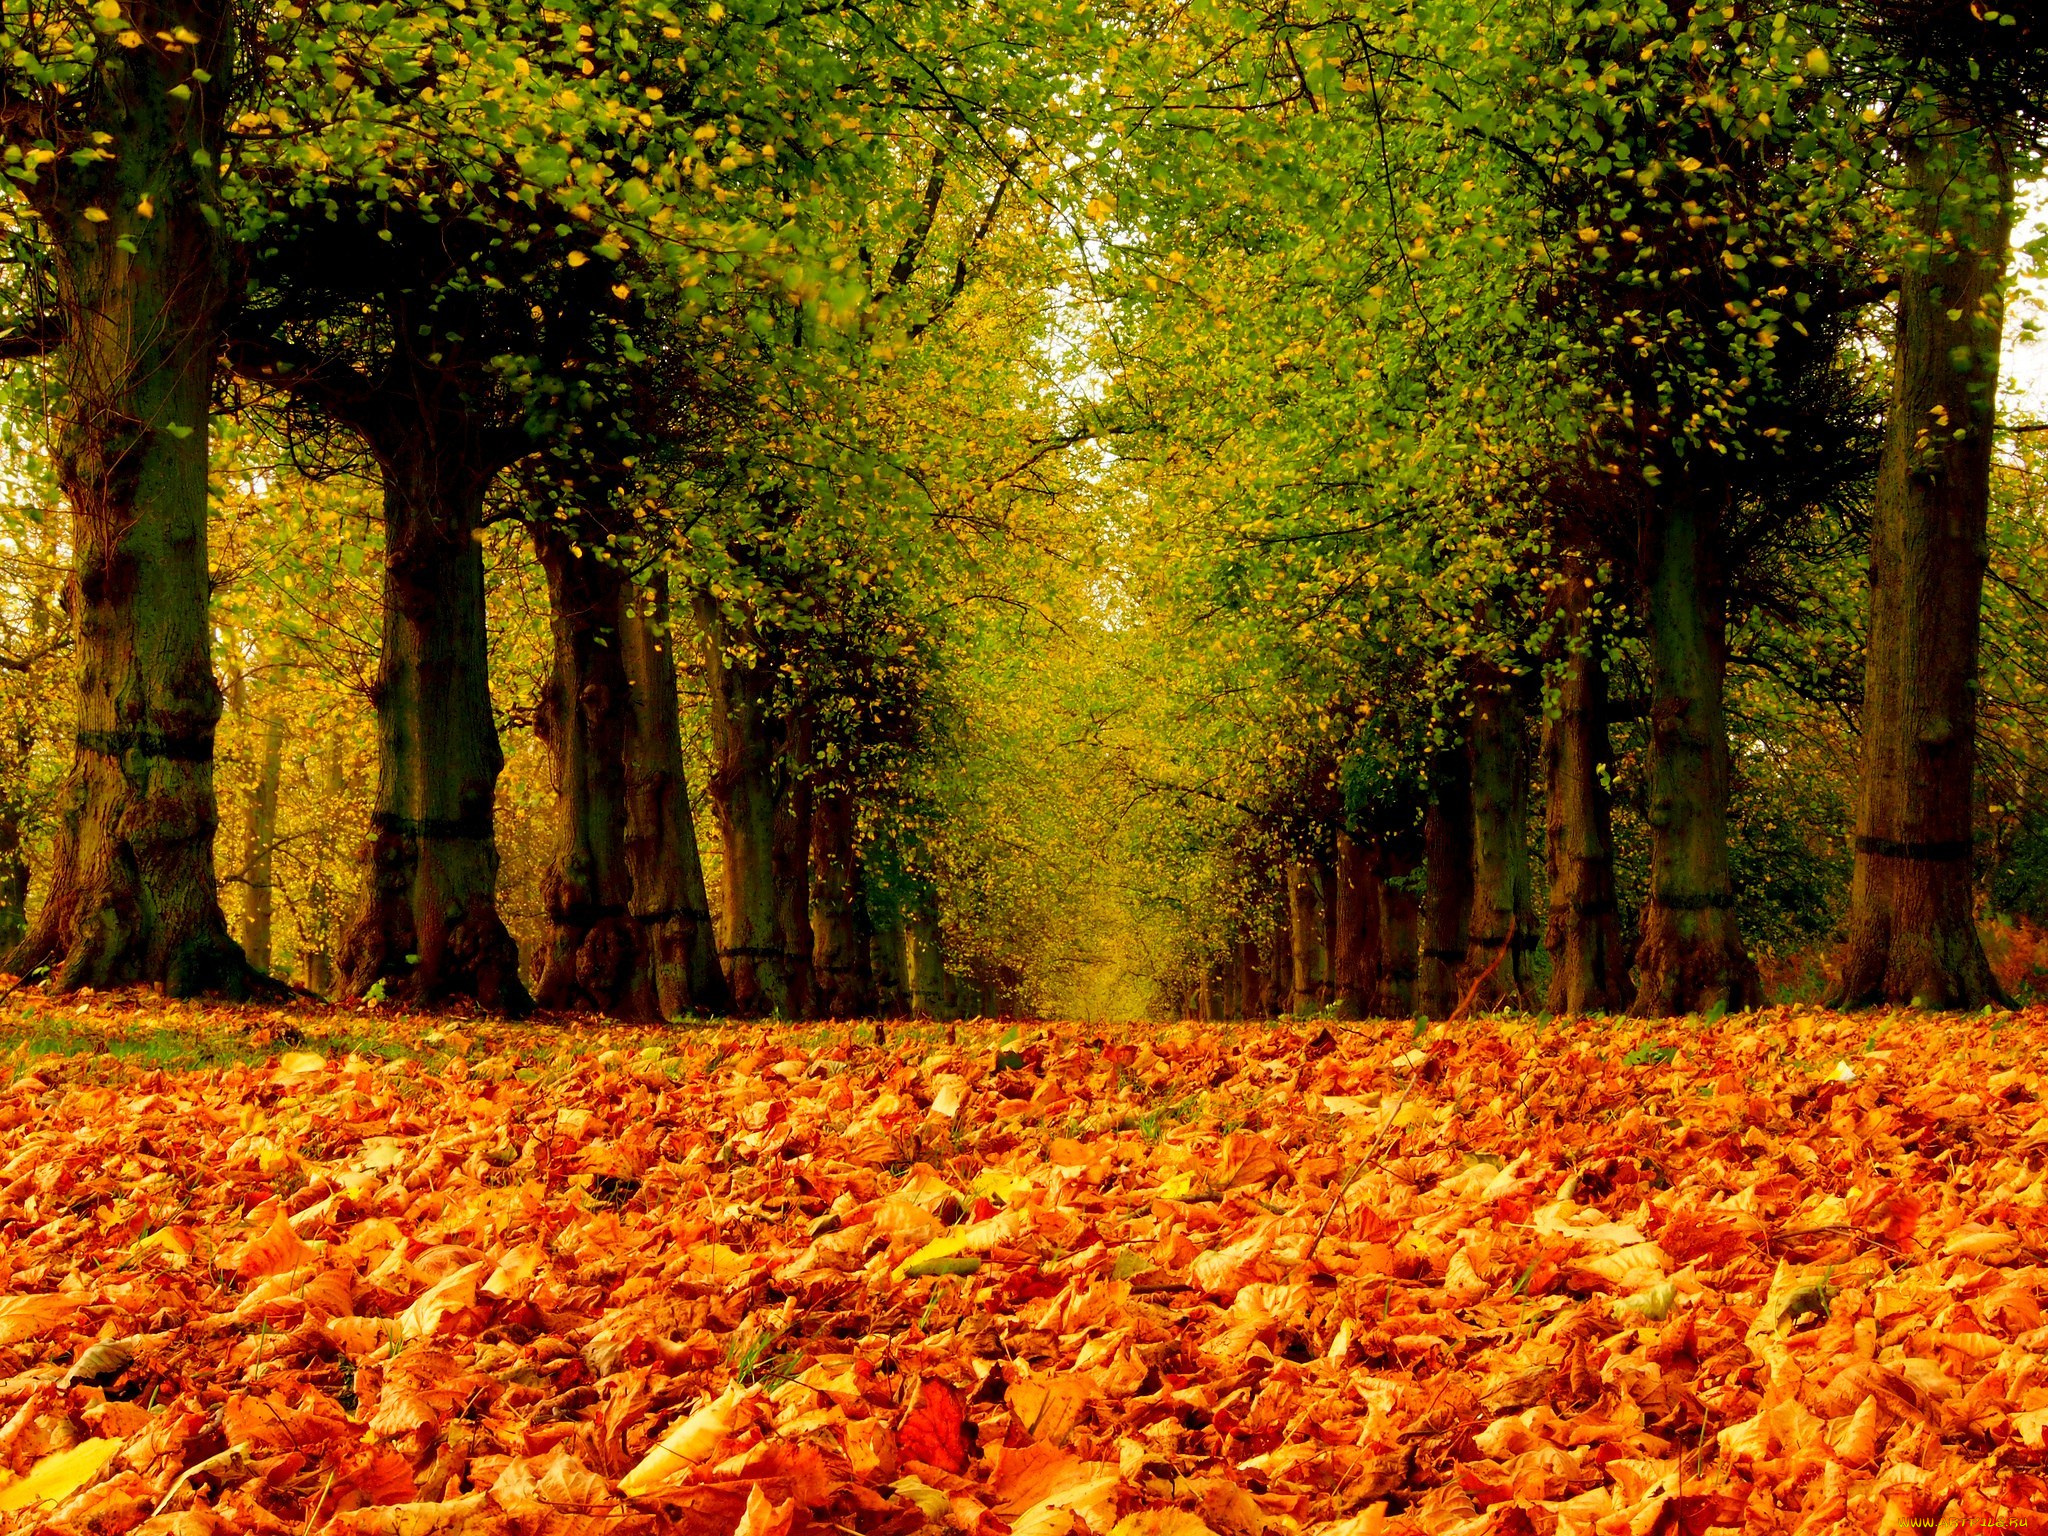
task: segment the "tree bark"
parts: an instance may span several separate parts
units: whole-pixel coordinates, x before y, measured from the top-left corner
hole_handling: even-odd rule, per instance
[[[905,914],[906,966],[911,1015],[918,1018],[945,1019],[952,1017],[952,1000],[945,965],[942,930],[936,905],[929,892],[920,892],[911,902]]]
[[[1472,807],[1472,907],[1468,930],[1468,958],[1459,982],[1460,996],[1470,990],[1476,1010],[1533,1007],[1534,991],[1529,960],[1539,941],[1534,925],[1527,846],[1527,771],[1520,716],[1510,679],[1491,666],[1475,679],[1467,739]]]
[[[134,50],[109,48],[79,106],[105,154],[86,163],[61,153],[24,188],[51,242],[66,333],[60,364],[64,398],[52,460],[72,514],[78,675],[76,757],[58,807],[49,892],[33,928],[3,964],[17,975],[51,963],[56,990],[155,982],[174,995],[247,989],[252,978],[220,908],[213,858],[217,820],[212,751],[221,701],[210,658],[207,490],[211,388],[227,281],[217,184],[233,30],[224,6],[141,3],[127,13],[146,41]],[[197,40],[180,48],[159,45],[180,28]]]
[[[857,804],[849,786],[831,785],[815,795],[812,808],[810,918],[813,935],[813,978],[815,1011],[825,1018],[858,1018],[871,1015],[876,1009],[876,992],[856,838]]]
[[[1320,1012],[1330,999],[1330,957],[1327,942],[1328,874],[1319,863],[1297,859],[1287,864],[1291,968],[1291,1012],[1301,1018]]]
[[[695,606],[705,641],[705,676],[710,696],[714,763],[709,785],[723,841],[722,889],[725,924],[722,949],[737,1015],[799,1019],[807,1014],[811,947],[808,912],[808,813],[801,800],[803,729],[790,700],[778,694],[775,662],[749,625],[730,619],[711,596],[699,592]]]
[[[2003,997],[1975,925],[1971,870],[1980,606],[1988,553],[1986,533],[2003,320],[2002,283],[2011,233],[2013,177],[2003,149],[1982,131],[1966,131],[1940,149],[1922,143],[1907,153],[1907,178],[1918,200],[1915,225],[1933,256],[1908,268],[1900,281],[1891,408],[1877,482],[1870,560],[1870,610],[1862,730],[1862,764],[1850,919],[1839,990],[1844,1004],[1909,1003],[1919,1007],[1973,1009]]]
[[[1235,946],[1236,989],[1239,1000],[1239,1017],[1248,1020],[1270,1017],[1266,999],[1267,990],[1260,945],[1255,937],[1247,933],[1241,935]]]
[[[893,1019],[908,1016],[911,1008],[907,959],[907,934],[901,915],[892,904],[886,911],[874,913],[873,930],[869,944],[870,963],[876,990],[876,1016]]]
[[[241,943],[246,959],[254,971],[268,974],[272,968],[273,890],[273,851],[276,835],[285,726],[280,718],[265,721],[255,784],[245,806],[245,839],[247,850]]]
[[[385,537],[382,652],[375,694],[381,762],[363,899],[340,944],[339,967],[347,994],[361,997],[382,981],[387,996],[424,1005],[463,995],[494,1011],[517,1015],[530,1007],[515,943],[497,913],[494,799],[503,759],[490,700],[482,551],[477,537],[485,489],[494,471],[488,458],[465,443],[461,422],[430,414],[371,437],[382,470]]]
[[[1448,1018],[1459,1000],[1458,987],[1470,951],[1469,930],[1473,900],[1473,831],[1470,761],[1462,743],[1436,755],[1431,765],[1430,798],[1424,829],[1425,890],[1421,906],[1422,946],[1418,969],[1417,1006],[1429,1018]]]
[[[1416,1015],[1421,899],[1405,886],[1423,860],[1423,838],[1412,830],[1381,838],[1378,850],[1382,989],[1375,1007],[1385,1017],[1410,1018]]]
[[[1283,1018],[1292,1010],[1294,967],[1288,874],[1284,864],[1280,871],[1277,889],[1273,892],[1268,947],[1271,959],[1268,968],[1267,1017]]]
[[[534,1001],[554,1010],[585,1010],[638,1021],[658,1021],[663,1017],[650,953],[631,914],[634,890],[628,851],[628,745],[633,733],[633,697],[625,663],[623,636],[629,582],[625,571],[581,542],[576,529],[553,520],[536,520],[528,528],[549,587],[552,667],[535,715],[535,731],[550,753],[554,794],[554,844],[540,891],[549,926],[540,958]]]
[[[731,1011],[732,996],[719,963],[683,756],[674,645],[666,573],[656,572],[646,582],[644,594],[628,596],[622,634],[624,661],[633,704],[626,747],[625,784],[627,803],[625,854],[631,878],[631,916],[652,966],[658,1005],[665,1018],[692,1012],[714,1016]]]
[[[1375,1015],[1379,1007],[1383,981],[1382,912],[1378,859],[1371,839],[1340,832],[1336,845],[1334,917],[1335,1002],[1340,1018],[1361,1019]]]
[[[1600,773],[1610,756],[1607,711],[1608,688],[1601,639],[1593,624],[1590,579],[1581,562],[1567,559],[1559,601],[1565,617],[1566,648],[1556,717],[1546,721],[1544,740],[1548,917],[1545,939],[1552,967],[1546,1002],[1549,1012],[1565,1014],[1618,1011],[1627,1005],[1627,962],[1619,931],[1611,827],[1611,797]]]
[[[1726,594],[1719,557],[1717,508],[1707,495],[1682,489],[1660,500],[1645,519],[1643,541],[1652,691],[1647,819],[1651,830],[1651,880],[1636,963],[1640,977],[1632,1011],[1644,1016],[1675,1016],[1723,1006],[1733,1011],[1761,1002],[1759,978],[1739,933],[1726,848],[1730,764],[1725,712]]]

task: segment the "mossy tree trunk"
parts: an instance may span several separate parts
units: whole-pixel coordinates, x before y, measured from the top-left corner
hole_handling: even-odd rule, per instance
[[[1431,765],[1428,806],[1424,828],[1425,887],[1420,916],[1422,930],[1417,989],[1417,1009],[1430,1018],[1447,1018],[1459,1002],[1459,986],[1470,952],[1469,931],[1473,899],[1473,830],[1470,761],[1462,742],[1435,755]]]
[[[722,844],[722,900],[724,924],[721,947],[736,1014],[745,1017],[801,1018],[807,1013],[811,948],[808,911],[809,817],[798,796],[804,792],[803,727],[793,702],[779,686],[775,660],[751,625],[726,613],[712,597],[700,592],[694,605],[704,638],[705,678],[710,698],[714,764],[708,787],[718,815]]]
[[[1980,608],[1988,552],[1986,532],[2003,322],[2002,283],[2011,233],[2013,182],[2005,153],[1989,134],[1973,129],[1910,150],[1905,163],[1916,225],[1930,254],[1900,279],[1891,407],[1876,489],[1870,561],[1870,606],[1852,902],[1839,991],[1846,1004],[1908,1003],[1927,1008],[1975,1008],[2002,997],[1975,926],[1971,874]]]
[[[1521,716],[1512,680],[1490,664],[1475,676],[1467,741],[1472,812],[1472,907],[1468,931],[1469,954],[1459,984],[1461,995],[1471,992],[1473,1009],[1528,1008],[1534,1004],[1534,990],[1529,960],[1539,941],[1534,924],[1527,844],[1527,765]]]
[[[666,1018],[692,1012],[713,1016],[731,1011],[731,994],[719,962],[682,748],[676,665],[666,574],[656,571],[638,594],[628,593],[621,643],[632,704],[626,748],[625,783],[627,806],[625,852],[631,878],[631,916],[651,964],[659,1009]]]
[[[533,521],[529,531],[549,589],[552,666],[535,715],[535,731],[549,751],[555,792],[553,846],[540,891],[549,926],[540,957],[534,1000],[547,1009],[592,1011],[642,1022],[663,1018],[650,951],[632,914],[634,890],[628,847],[628,751],[633,732],[633,692],[627,671],[624,631],[630,577],[601,553],[588,529],[546,519]]]
[[[813,934],[813,1003],[818,1015],[831,1018],[857,1018],[873,1014],[877,1004],[857,843],[857,803],[849,785],[834,782],[814,795],[811,818],[810,920]]]
[[[490,697],[482,551],[479,536],[485,489],[503,461],[474,441],[463,412],[414,411],[367,434],[382,469],[385,534],[382,653],[374,693],[380,745],[379,777],[363,898],[341,942],[338,963],[346,992],[360,997],[382,982],[387,996],[424,1004],[465,996],[494,1011],[516,1015],[530,1007],[515,944],[496,907],[495,793],[503,759]]]
[[[1658,500],[1645,519],[1642,552],[1651,665],[1651,707],[1647,818],[1651,836],[1650,886],[1637,955],[1638,985],[1632,1011],[1645,1016],[1674,1016],[1715,1008],[1740,1009],[1761,1002],[1759,978],[1739,933],[1727,845],[1730,762],[1725,710],[1726,592],[1719,548],[1720,518],[1714,492],[1685,487]]]
[[[1546,721],[1544,740],[1548,917],[1545,938],[1552,966],[1546,1002],[1549,1012],[1569,1014],[1618,1011],[1628,1006],[1627,959],[1620,935],[1614,869],[1610,794],[1601,774],[1611,754],[1608,730],[1608,688],[1601,637],[1594,626],[1589,575],[1580,561],[1567,559],[1559,596],[1566,644],[1556,716]]]
[[[64,331],[60,368],[64,397],[53,444],[53,463],[72,516],[78,675],[76,757],[58,805],[49,891],[34,926],[3,964],[17,974],[50,964],[56,989],[152,982],[177,995],[216,990],[243,993],[252,978],[222,914],[215,875],[214,733],[222,702],[211,664],[207,529],[208,425],[227,273],[216,180],[232,69],[232,13],[222,4],[142,4],[127,13],[143,42],[131,49],[108,46],[85,99],[56,109],[79,112],[105,154],[85,164],[61,153],[24,189],[52,246]]]

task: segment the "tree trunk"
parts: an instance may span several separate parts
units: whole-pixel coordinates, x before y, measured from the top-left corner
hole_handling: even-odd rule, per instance
[[[781,788],[774,817],[772,854],[778,927],[786,945],[791,995],[789,1018],[814,1017],[815,977],[813,967],[816,943],[811,914],[812,829],[815,793],[811,775],[813,763],[813,717],[808,707],[798,707],[789,718],[778,778]]]
[[[1376,1005],[1378,1013],[1391,1018],[1411,1018],[1416,1014],[1421,900],[1406,885],[1423,861],[1423,837],[1411,830],[1381,838],[1378,853],[1382,989]]]
[[[1270,1011],[1267,1005],[1267,989],[1260,946],[1255,937],[1245,934],[1237,940],[1235,958],[1240,1018],[1248,1020],[1270,1017]]]
[[[859,1018],[871,1015],[876,1009],[876,987],[869,950],[865,903],[856,842],[857,804],[848,786],[834,785],[816,794],[812,807],[810,920],[813,933],[813,981],[816,1012],[829,1018]]]
[[[1472,803],[1472,907],[1468,930],[1468,959],[1459,983],[1461,996],[1471,990],[1475,1010],[1529,1009],[1535,1001],[1528,959],[1540,940],[1534,925],[1527,846],[1527,773],[1520,717],[1510,679],[1490,667],[1475,683],[1467,741]]]
[[[549,926],[540,961],[534,1001],[548,1010],[585,1010],[643,1022],[663,1018],[650,954],[631,912],[634,891],[627,845],[629,804],[627,757],[634,711],[623,640],[628,584],[624,570],[580,542],[572,528],[553,521],[534,521],[529,530],[549,588],[552,668],[535,715],[535,731],[550,753],[554,794],[554,843],[540,891]]]
[[[247,849],[241,944],[248,963],[256,972],[269,973],[272,967],[273,894],[273,850],[276,834],[285,726],[280,718],[265,721],[256,782],[245,806],[245,840]]]
[[[1639,982],[1632,1012],[1648,1016],[1675,1016],[1723,1006],[1733,1011],[1761,1001],[1758,974],[1743,945],[1736,919],[1726,837],[1730,766],[1724,702],[1726,652],[1724,580],[1718,557],[1718,516],[1705,496],[1682,491],[1661,500],[1645,521],[1643,543],[1652,691],[1647,816],[1651,831],[1651,880],[1637,956]]]
[[[1891,409],[1875,494],[1860,786],[1851,910],[1840,985],[1843,1003],[1972,1009],[2003,998],[1975,926],[1971,877],[1979,631],[2003,316],[2002,281],[2011,234],[2012,176],[2004,151],[1981,132],[1963,132],[1944,150],[1917,145],[1906,158],[1919,232],[1936,256],[1909,266],[1900,283]]]
[[[793,885],[808,891],[808,818],[796,801],[802,775],[802,732],[787,699],[779,696],[775,662],[748,625],[730,620],[714,599],[700,591],[694,604],[705,641],[705,677],[710,697],[714,761],[709,787],[722,832],[723,957],[738,1016],[798,1018],[806,1013],[811,942],[807,907],[797,926]]]
[[[221,701],[210,658],[207,493],[211,388],[227,274],[216,184],[226,95],[216,85],[193,89],[193,71],[228,72],[232,32],[223,6],[163,6],[143,0],[126,14],[145,37],[198,33],[190,47],[112,49],[76,98],[86,128],[102,136],[103,156],[86,164],[61,153],[25,187],[51,243],[66,334],[61,369],[64,400],[52,460],[73,520],[78,681],[75,763],[59,802],[49,892],[33,929],[3,964],[17,975],[51,963],[57,990],[149,981],[177,996],[218,989],[241,995],[252,979],[220,909],[213,858],[217,821],[212,750]]]
[[[1288,873],[1284,864],[1272,900],[1268,948],[1271,959],[1268,968],[1267,1017],[1284,1018],[1292,1010],[1294,967]]]
[[[1448,1018],[1459,1002],[1459,983],[1469,955],[1469,928],[1473,899],[1473,830],[1470,761],[1462,743],[1435,756],[1430,777],[1430,801],[1424,826],[1425,890],[1421,907],[1422,949],[1418,971],[1417,1006],[1429,1018]]]
[[[907,935],[901,916],[892,905],[886,912],[873,913],[873,931],[869,945],[870,962],[876,991],[876,1016],[883,1018],[907,1017],[911,1009],[907,960]]]
[[[1382,986],[1381,892],[1374,850],[1369,839],[1341,832],[1337,839],[1334,911],[1335,942],[1334,947],[1335,1001],[1340,1018],[1363,1019],[1377,1012]]]
[[[628,594],[623,630],[624,663],[633,702],[625,765],[627,808],[625,854],[631,878],[631,914],[652,967],[658,1004],[664,1018],[692,1012],[715,1016],[731,1010],[732,996],[719,963],[683,756],[674,647],[666,573],[657,572],[648,579],[643,595]]]
[[[943,1019],[951,1017],[951,999],[945,967],[942,932],[937,907],[929,893],[920,892],[905,914],[906,966],[911,1016],[920,1018]]]
[[[1556,718],[1546,721],[1544,741],[1548,883],[1548,921],[1545,938],[1553,966],[1545,1006],[1555,1014],[1619,1011],[1627,1005],[1627,960],[1620,938],[1613,859],[1610,794],[1600,775],[1610,756],[1607,713],[1608,688],[1601,639],[1593,625],[1589,577],[1578,560],[1566,560],[1561,601],[1566,620],[1566,650]]]
[[[1291,1011],[1299,1018],[1319,1013],[1330,998],[1330,957],[1327,944],[1327,915],[1329,878],[1322,866],[1312,861],[1296,860],[1287,865],[1288,905],[1290,925],[1291,983]]]
[[[476,535],[490,472],[447,423],[430,415],[375,442],[382,468],[385,539],[382,652],[375,692],[380,752],[379,779],[363,899],[340,945],[339,965],[346,993],[360,997],[382,981],[387,996],[422,1004],[469,996],[490,1010],[517,1015],[531,1005],[520,975],[518,949],[496,911],[495,789],[503,760],[490,700],[482,551]]]

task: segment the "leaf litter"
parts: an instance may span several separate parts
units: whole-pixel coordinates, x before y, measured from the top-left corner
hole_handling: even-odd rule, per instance
[[[0,1127],[0,1529],[95,1535],[609,1536],[645,1532],[1006,1536],[1298,1536],[2016,1530],[2048,1527],[2048,1333],[2041,1302],[2048,1231],[2040,1015],[1880,1020],[1789,1008],[1701,1025],[1486,1019],[1413,1038],[1407,1025],[900,1027],[880,1046],[872,1026],[635,1030],[559,1028],[104,1004],[59,1042],[19,1024]],[[164,1029],[207,1042],[195,1055],[137,1043]]]

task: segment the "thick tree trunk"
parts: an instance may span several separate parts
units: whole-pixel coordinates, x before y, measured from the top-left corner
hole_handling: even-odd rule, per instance
[[[1418,970],[1417,1007],[1429,1018],[1448,1018],[1459,1002],[1459,984],[1470,952],[1469,929],[1473,899],[1473,830],[1470,762],[1462,743],[1435,756],[1430,773],[1430,799],[1424,830],[1426,884],[1421,907],[1422,946]]]
[[[241,944],[249,965],[257,972],[270,973],[272,966],[273,892],[273,851],[276,835],[285,726],[282,720],[274,717],[264,723],[256,782],[246,802],[244,828],[247,851]]]
[[[778,778],[781,786],[774,817],[772,854],[778,927],[787,947],[791,994],[789,1018],[810,1018],[815,1014],[815,977],[813,968],[816,943],[811,914],[812,830],[815,793],[811,773],[814,758],[813,717],[808,707],[800,706],[790,715]]]
[[[1863,755],[1848,941],[1842,957],[1841,996],[1847,1004],[1906,1003],[1928,1008],[1975,1008],[2002,997],[1975,926],[1971,878],[1979,629],[2003,314],[2001,287],[2011,232],[2013,179],[2003,151],[1980,132],[1961,132],[1940,151],[1919,145],[1907,157],[1907,175],[1920,200],[1915,220],[1933,256],[1908,268],[1900,283],[1891,409],[1877,484],[1870,561],[1870,611],[1862,728]]]
[[[808,814],[798,797],[803,788],[803,732],[789,701],[778,694],[776,664],[755,634],[727,616],[710,596],[699,592],[695,608],[705,640],[705,676],[710,696],[714,762],[709,788],[719,819],[723,847],[722,880],[724,927],[721,949],[738,1016],[798,1018],[806,1014],[811,950],[808,911]]]
[[[1522,724],[1510,680],[1491,667],[1475,682],[1467,741],[1472,803],[1472,907],[1468,931],[1468,959],[1459,983],[1461,996],[1470,990],[1475,1010],[1530,1009],[1535,1000],[1529,960],[1539,941],[1534,922],[1527,845],[1527,766],[1522,744]]]
[[[631,914],[634,892],[628,844],[627,748],[633,733],[633,700],[622,641],[629,587],[626,573],[555,521],[535,521],[529,531],[549,586],[552,668],[535,715],[535,731],[550,753],[555,797],[553,849],[540,891],[549,926],[540,956],[534,1000],[545,1009],[589,1011],[642,1021],[662,1019],[651,955]]]
[[[1579,561],[1566,562],[1561,601],[1566,620],[1566,653],[1556,718],[1546,721],[1544,744],[1549,919],[1544,940],[1553,965],[1545,1006],[1555,1014],[1619,1011],[1628,1005],[1627,962],[1619,931],[1611,827],[1611,798],[1600,774],[1610,755],[1607,712],[1608,691],[1601,638],[1594,628],[1587,575]]]
[[[1330,958],[1327,943],[1328,874],[1319,863],[1297,859],[1287,864],[1287,875],[1291,962],[1291,1010],[1298,1018],[1318,1013],[1330,999]]]
[[[1423,839],[1417,832],[1409,831],[1381,838],[1378,853],[1382,989],[1375,1008],[1382,1015],[1395,1018],[1413,1018],[1417,1009],[1421,901],[1408,887],[1414,872],[1423,863]]]
[[[496,910],[495,790],[503,760],[490,700],[482,551],[476,536],[490,470],[449,423],[428,417],[376,444],[382,469],[386,547],[383,580],[384,632],[375,698],[380,744],[379,779],[363,899],[340,945],[339,967],[347,994],[361,997],[381,981],[388,996],[422,1004],[469,996],[490,1010],[516,1015],[531,1005],[520,975],[518,949]]]
[[[214,168],[221,156],[223,95],[217,87],[193,88],[193,71],[226,72],[232,35],[224,7],[142,4],[127,13],[145,38],[196,32],[194,45],[111,50],[77,100],[105,147],[103,158],[83,165],[61,154],[26,187],[54,253],[66,337],[61,368],[64,400],[52,459],[73,520],[78,680],[76,758],[58,807],[49,891],[34,927],[3,964],[19,974],[49,963],[58,990],[149,981],[177,995],[213,990],[246,991],[251,975],[220,910],[213,859],[217,821],[212,748],[222,700],[211,666],[207,537],[208,422],[226,270]]]
[[[716,932],[711,917],[683,756],[675,659],[666,574],[656,572],[641,595],[629,595],[623,630],[624,661],[633,704],[625,767],[627,810],[625,854],[631,877],[631,915],[652,965],[658,1004],[665,1018],[692,1012],[716,1016],[732,1009],[731,993],[718,961]]]
[[[1335,1004],[1341,1018],[1358,1019],[1373,1016],[1379,1008],[1383,979],[1381,890],[1376,851],[1370,839],[1339,833],[1335,866],[1334,941]]]
[[[813,980],[815,1012],[827,1018],[867,1017],[876,1010],[876,989],[869,949],[865,903],[856,842],[857,804],[849,788],[834,784],[815,795],[812,808],[810,921],[813,933]]]
[[[1730,769],[1724,698],[1726,658],[1725,589],[1718,554],[1718,517],[1707,497],[1682,490],[1662,500],[1645,521],[1643,547],[1652,689],[1647,820],[1651,830],[1651,880],[1636,961],[1640,979],[1632,1011],[1643,1016],[1674,1016],[1722,1007],[1738,1010],[1761,1002],[1759,978],[1739,935],[1727,849],[1727,819]]]

